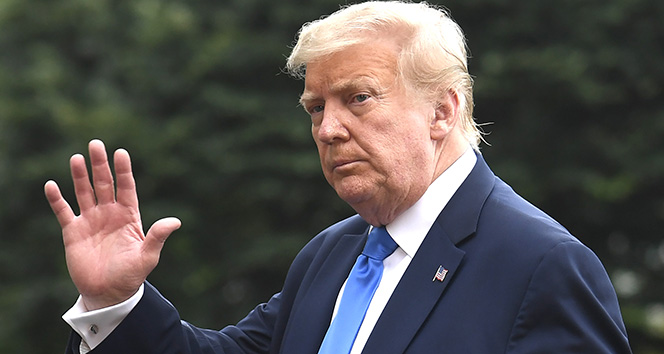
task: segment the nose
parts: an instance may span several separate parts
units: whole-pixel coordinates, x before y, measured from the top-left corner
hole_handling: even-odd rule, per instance
[[[313,127],[315,137],[321,142],[327,144],[332,144],[339,141],[348,141],[350,134],[345,124],[345,116],[343,110],[335,107],[333,104],[326,104],[323,113],[322,119],[319,125]]]

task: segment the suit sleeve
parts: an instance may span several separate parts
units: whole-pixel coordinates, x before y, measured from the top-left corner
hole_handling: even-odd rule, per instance
[[[309,241],[296,257],[287,274],[283,289],[267,302],[258,306],[236,325],[226,327],[219,331],[198,328],[180,319],[180,315],[174,306],[167,300],[150,284],[146,283],[143,297],[136,306],[109,336],[94,349],[89,354],[263,354],[279,352],[288,326],[295,299],[304,283],[309,284],[303,280],[313,264],[317,264],[326,259],[330,249],[336,247],[339,238],[349,232],[355,233],[362,232],[368,225],[357,215],[327,229]],[[79,354],[80,337],[73,331],[67,346],[66,354]],[[290,340],[298,341],[300,337],[293,335]],[[308,333],[306,339],[312,339]],[[318,258],[318,263],[313,261]]]
[[[179,314],[173,305],[167,300],[151,285],[146,283],[144,296],[138,304],[119,326],[89,354],[148,354],[152,353],[167,354],[173,353],[202,354],[262,354],[268,352],[273,329],[280,302],[280,294],[276,294],[265,304],[260,305],[235,326],[229,326],[219,331],[201,329],[181,320]],[[68,344],[67,353],[77,354],[80,338],[73,332]]]
[[[631,353],[618,302],[614,289],[604,268],[593,252],[579,242],[569,241],[558,244],[547,252],[534,272],[514,325],[506,352],[511,354],[558,353]]]

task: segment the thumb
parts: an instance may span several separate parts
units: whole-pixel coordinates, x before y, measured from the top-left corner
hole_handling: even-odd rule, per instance
[[[180,220],[174,217],[167,217],[169,218],[164,218],[157,221],[151,226],[146,235],[144,249],[149,253],[160,253],[164,243],[171,233],[180,228],[181,224]]]

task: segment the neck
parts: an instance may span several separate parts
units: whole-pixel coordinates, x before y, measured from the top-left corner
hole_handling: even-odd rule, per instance
[[[434,158],[435,169],[430,182],[431,184],[435,180],[455,162],[468,150],[471,146],[465,138],[455,131],[447,139],[441,140],[436,142],[434,147],[435,151]]]
[[[428,178],[421,182],[410,187],[418,189],[412,189],[405,193],[402,200],[394,200],[390,203],[379,203],[369,202],[351,205],[367,222],[376,227],[390,224],[395,219],[419,200],[431,184],[464,154],[472,146],[460,135],[455,140],[453,136],[449,136],[449,139],[435,142],[433,160],[433,173]],[[392,208],[387,208],[386,204],[392,205]]]

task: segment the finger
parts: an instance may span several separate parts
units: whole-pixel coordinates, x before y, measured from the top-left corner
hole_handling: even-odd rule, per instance
[[[70,163],[70,168],[76,197],[81,213],[95,206],[96,202],[94,192],[91,185],[84,157],[79,154],[71,156]]]
[[[76,217],[70,206],[62,196],[61,192],[58,186],[55,181],[49,180],[51,181],[47,181],[44,187],[44,191],[47,199],[59,223],[62,228],[66,227]]]
[[[171,233],[180,228],[181,222],[178,218],[172,217],[167,217],[169,218],[164,218],[157,221],[153,224],[146,235],[146,243],[150,239],[152,239],[148,242],[157,242],[163,244]]]
[[[114,155],[114,162],[117,185],[117,201],[122,204],[128,206],[138,208],[138,200],[135,182],[132,171],[131,162],[129,154],[125,149],[118,149]]]
[[[115,199],[114,183],[105,147],[102,141],[97,139],[90,141],[89,146],[90,159],[92,168],[94,190],[98,204],[106,204],[113,203]]]
[[[168,217],[157,221],[151,226],[146,235],[143,247],[145,254],[149,257],[154,259],[154,265],[156,265],[162,248],[166,240],[175,230],[179,229],[181,225],[181,221],[174,217]]]

